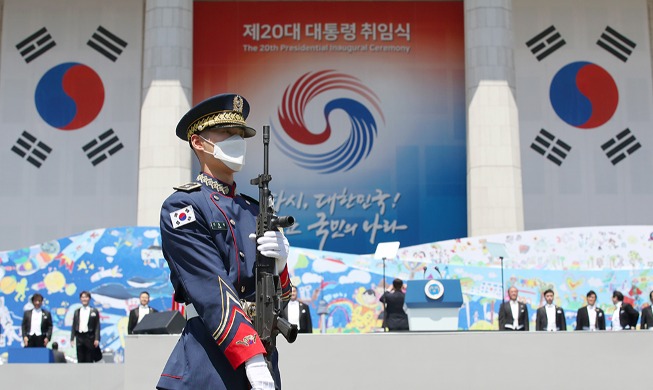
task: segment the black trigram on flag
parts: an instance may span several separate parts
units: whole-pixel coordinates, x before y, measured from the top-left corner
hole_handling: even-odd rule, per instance
[[[41,141],[38,141],[36,137],[24,130],[23,132],[11,149],[15,153],[39,169],[53,149]]]
[[[56,44],[52,37],[45,27],[43,27],[16,45],[16,47],[23,59],[28,63],[35,59],[56,45]]]
[[[113,129],[109,129],[97,138],[86,144],[81,148],[94,166],[100,163],[123,148],[123,144],[119,140]]]
[[[608,25],[597,42],[598,45],[624,62],[626,62],[632,53],[636,45],[635,43],[609,26]]]
[[[115,62],[128,43],[101,26],[100,25],[86,44],[91,47],[112,61]]]
[[[553,134],[549,133],[545,129],[541,129],[540,133],[536,137],[531,146],[531,148],[557,165],[560,166],[571,150],[571,146],[561,140],[556,138]]]
[[[629,155],[631,155],[642,146],[636,139],[630,130],[626,128],[615,137],[604,143],[601,147],[612,164],[615,165],[624,159]]]
[[[527,46],[536,57],[539,62],[567,43],[563,40],[560,34],[552,24],[550,27],[549,27],[526,42]]]

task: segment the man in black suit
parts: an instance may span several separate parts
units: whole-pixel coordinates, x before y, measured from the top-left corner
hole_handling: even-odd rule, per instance
[[[57,342],[53,342],[51,347],[52,349],[54,359],[54,363],[67,363],[67,361],[64,353],[58,350],[58,344]]]
[[[597,294],[591,289],[586,295],[587,305],[580,308],[577,312],[575,330],[587,330],[592,331],[601,330],[605,330],[605,315],[602,309],[596,307]]]
[[[653,292],[652,290],[649,294],[649,298],[652,304],[642,310],[642,315],[640,329],[642,330],[646,330],[653,329]]]
[[[25,347],[45,347],[48,343],[52,336],[53,326],[52,320],[50,312],[42,308],[43,300],[43,295],[36,293],[31,297],[31,301],[34,307],[33,309],[25,311],[23,317],[21,326],[24,344]]]
[[[313,333],[312,321],[309,306],[297,300],[297,289],[293,285],[290,300],[285,308],[282,312],[282,317],[294,324],[298,325],[299,333]]]
[[[400,278],[393,279],[393,286],[380,297],[379,301],[385,304],[384,315],[384,328],[386,328],[390,331],[404,331],[409,330],[408,318],[406,312],[404,311],[405,295],[402,289],[403,287],[403,282]]]
[[[518,290],[515,286],[509,288],[508,293],[510,300],[507,302],[502,303],[499,309],[499,330],[524,331],[529,331],[529,319],[527,306],[522,302],[517,302],[518,294]]]
[[[623,294],[619,291],[614,290],[612,298],[615,308],[612,318],[612,330],[615,331],[635,329],[639,318],[639,312],[629,304],[625,302]]]
[[[145,315],[156,312],[158,311],[149,306],[150,296],[147,291],[142,291],[139,297],[140,301],[140,305],[136,308],[131,310],[129,314],[128,327],[128,334],[133,334],[133,331],[137,324],[142,320]]]
[[[543,294],[546,304],[538,309],[536,313],[536,331],[566,331],[566,321],[563,309],[553,304],[554,292],[550,289],[546,289]]]
[[[76,340],[77,359],[79,363],[94,362],[93,356],[93,352],[99,348],[100,334],[100,320],[99,311],[89,305],[91,297],[91,294],[87,291],[82,291],[79,296],[83,307],[77,309],[74,313],[71,331],[71,344]]]

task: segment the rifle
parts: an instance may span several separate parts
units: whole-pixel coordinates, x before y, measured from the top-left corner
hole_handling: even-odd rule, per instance
[[[267,352],[267,364],[274,377],[274,373],[271,362],[270,357],[276,345],[276,337],[280,332],[288,342],[292,343],[296,340],[298,332],[297,325],[292,324],[287,320],[281,317],[281,298],[282,290],[279,278],[275,273],[275,259],[263,256],[257,250],[255,270],[256,288],[254,326]],[[256,238],[262,237],[266,231],[293,226],[294,222],[293,216],[275,216],[272,196],[267,184],[272,180],[268,166],[268,152],[270,136],[270,127],[266,124],[263,129],[264,163],[263,173],[250,181],[252,185],[257,185],[259,189],[259,212],[257,216]]]

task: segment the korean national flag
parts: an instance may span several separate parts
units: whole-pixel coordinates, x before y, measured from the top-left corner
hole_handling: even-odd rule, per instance
[[[171,222],[173,227],[177,228],[195,221],[195,217],[193,207],[189,205],[189,206],[183,208],[170,213]]]
[[[521,0],[514,3],[516,91],[519,114],[520,142],[525,226],[528,230],[585,226],[650,224],[653,216],[650,200],[653,195],[653,181],[648,179],[653,161],[653,118],[650,113],[653,102],[648,10],[646,0],[613,1],[607,0]]]
[[[11,190],[0,195],[5,204],[20,204],[24,207],[9,208],[5,217],[13,222],[15,228],[7,229],[0,237],[0,250],[19,248],[101,227],[135,225],[137,214],[143,25],[143,2],[127,0],[102,1],[98,0],[3,0],[2,5],[2,29],[0,51],[0,148],[0,183],[12,183]],[[64,220],[60,215],[75,210]]]

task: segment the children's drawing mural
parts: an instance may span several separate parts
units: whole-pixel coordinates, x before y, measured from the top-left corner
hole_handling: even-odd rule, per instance
[[[75,346],[70,344],[70,333],[74,311],[81,306],[79,295],[82,291],[91,292],[91,305],[99,309],[101,316],[101,349],[113,352],[115,360],[122,361],[124,356],[124,337],[127,332],[128,312],[139,305],[139,292],[148,291],[151,297],[151,306],[160,310],[170,309],[172,292],[167,265],[162,255],[159,239],[159,229],[150,227],[124,227],[88,231],[81,234],[14,251],[0,252],[0,354],[6,353],[8,349],[22,345],[21,324],[24,310],[32,309],[31,295],[39,291],[44,297],[44,307],[51,312],[54,326],[52,341],[58,342],[60,349],[70,356],[76,356]]]
[[[520,299],[527,303],[532,322],[537,308],[545,303],[541,294],[549,287],[555,291],[555,304],[564,308],[569,330],[573,329],[577,310],[586,304],[585,295],[591,289],[598,295],[597,305],[606,311],[608,328],[613,307],[611,297],[614,290],[622,291],[627,301],[640,310],[649,304],[649,293],[653,287],[653,226],[618,226],[543,230],[451,240],[400,248],[395,259],[375,259],[373,255],[355,255],[291,247],[288,264],[299,299],[310,306],[315,332],[338,333],[364,333],[382,330],[383,306],[378,300],[384,289],[383,276],[389,286],[394,278],[406,280],[440,278],[461,280],[464,302],[459,312],[458,329],[463,330],[498,330],[498,308],[509,287],[514,286],[519,290]],[[173,291],[168,279],[169,271],[161,250],[158,227],[121,227],[95,230],[19,250],[0,252],[0,356],[10,349],[22,346],[20,326],[24,310],[31,309],[30,296],[39,291],[45,298],[44,307],[52,312],[54,327],[53,339],[68,356],[75,357],[75,349],[69,341],[73,312],[79,305],[79,292],[86,290],[92,294],[91,304],[101,310],[101,349],[113,352],[115,362],[123,361],[128,312],[137,306],[140,291],[148,291],[151,296],[151,306],[159,310],[171,310]]]

